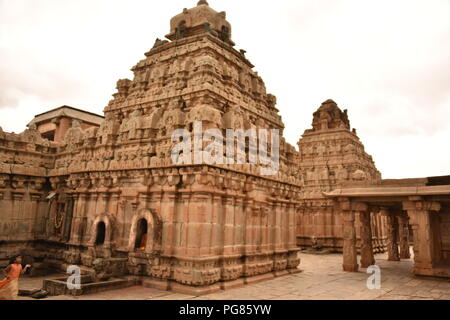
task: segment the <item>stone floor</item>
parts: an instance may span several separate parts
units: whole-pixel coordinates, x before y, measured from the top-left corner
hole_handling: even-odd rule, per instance
[[[368,290],[367,285],[367,279],[371,276],[364,269],[357,273],[347,273],[342,271],[342,256],[338,254],[322,255],[314,255],[301,253],[301,268],[303,272],[252,285],[199,297],[177,294],[138,286],[129,288],[78,297],[59,296],[47,298],[46,300],[186,300],[190,299],[207,300],[371,300],[375,299],[390,300],[424,300],[435,299],[450,300],[450,279],[419,277],[413,276],[410,272],[412,261],[388,262],[386,255],[376,255],[377,264],[381,269],[381,290]],[[40,288],[42,279],[22,279],[21,288]],[[21,297],[18,299],[25,300],[31,298]]]

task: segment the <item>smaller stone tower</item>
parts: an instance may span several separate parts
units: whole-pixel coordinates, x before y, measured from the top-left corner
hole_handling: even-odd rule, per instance
[[[306,130],[298,144],[300,155],[300,170],[304,183],[304,209],[300,212],[297,223],[298,245],[303,246],[312,246],[328,248],[340,251],[342,247],[342,224],[339,216],[334,214],[333,203],[322,195],[343,185],[349,185],[375,183],[381,181],[381,174],[377,169],[372,157],[366,153],[363,145],[357,135],[356,130],[351,128],[347,110],[342,111],[333,100],[326,100],[313,115],[312,129]]]

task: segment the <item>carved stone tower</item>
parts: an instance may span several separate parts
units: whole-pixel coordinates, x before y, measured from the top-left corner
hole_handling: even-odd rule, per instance
[[[294,219],[300,203],[300,182],[297,177],[295,150],[282,139],[280,147],[280,169],[274,176],[261,176],[259,169],[263,164],[175,165],[170,155],[173,148],[172,133],[177,129],[186,129],[192,134],[195,122],[201,121],[204,129],[217,129],[224,133],[228,129],[278,129],[282,135],[284,126],[275,106],[275,96],[266,93],[265,85],[243,53],[235,50],[231,35],[231,27],[224,12],[219,13],[210,8],[206,1],[200,1],[196,7],[185,10],[171,20],[170,41],[156,40],[153,47],[133,69],[134,80],[119,79],[114,98],[105,109],[105,120],[100,127],[83,131],[78,127],[70,128],[58,150],[55,169],[50,172],[53,191],[57,200],[50,205],[51,215],[60,216],[64,211],[70,237],[63,255],[66,262],[96,268],[110,269],[119,274],[127,273],[145,277],[147,284],[177,291],[199,294],[297,271],[298,262]]]
[[[323,194],[344,185],[354,185],[381,182],[381,175],[377,169],[371,156],[366,153],[356,133],[356,129],[351,130],[347,110],[342,111],[333,100],[328,100],[314,113],[312,129],[306,130],[298,144],[300,152],[300,168],[304,182],[304,208],[299,215],[298,224],[298,242],[300,246],[312,246],[340,251],[342,247],[342,223],[340,215],[335,213],[332,201],[325,198]],[[384,242],[374,244],[376,250],[384,250]],[[385,234],[374,235],[382,240]],[[374,224],[380,225],[382,224],[374,221]]]

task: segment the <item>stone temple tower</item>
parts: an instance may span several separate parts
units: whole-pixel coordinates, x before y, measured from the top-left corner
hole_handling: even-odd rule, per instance
[[[342,111],[333,100],[326,100],[313,115],[312,129],[306,130],[298,144],[300,152],[300,159],[299,163],[304,183],[304,208],[300,212],[298,220],[298,242],[300,246],[310,246],[322,248],[327,248],[338,251],[342,251],[342,222],[340,214],[333,209],[333,202],[324,197],[323,193],[328,192],[344,185],[375,184],[381,181],[381,174],[376,168],[372,157],[365,152],[364,147],[357,135],[356,130],[351,128],[347,110]],[[375,239],[374,248],[379,251],[383,251],[385,247],[384,238],[381,228],[381,221],[373,221],[373,230],[380,229],[378,234],[374,234]]]
[[[157,40],[144,59],[133,67],[134,80],[122,79],[117,82],[117,91],[105,110],[105,120],[100,127],[83,130],[75,124],[58,147],[54,168],[49,172],[53,198],[49,205],[47,236],[60,245],[58,256],[66,263],[79,264],[105,274],[120,275],[129,274],[142,277],[147,285],[198,294],[295,272],[299,263],[295,229],[295,216],[300,207],[301,183],[295,168],[297,161],[295,149],[281,138],[279,170],[269,177],[259,174],[263,164],[174,164],[171,154],[174,144],[171,138],[175,129],[183,129],[194,135],[196,122],[202,121],[203,129],[217,129],[225,134],[226,129],[255,129],[278,130],[282,136],[284,126],[276,108],[276,98],[266,92],[265,85],[243,53],[234,49],[230,25],[224,12],[216,12],[203,0],[195,8],[185,10],[171,20],[168,40]]]
[[[297,246],[327,247],[340,252],[343,238],[342,217],[323,194],[345,184],[377,183],[381,178],[372,160],[351,128],[346,111],[341,111],[334,101],[326,101],[314,115],[312,129],[306,131],[299,143],[300,153],[283,138],[284,125],[276,107],[276,97],[266,92],[264,83],[243,51],[236,51],[231,28],[224,12],[216,12],[203,0],[194,8],[186,9],[171,19],[168,40],[157,39],[149,52],[132,69],[134,78],[117,81],[117,91],[104,110],[105,120],[97,127],[86,128],[80,121],[73,120],[62,141],[53,142],[43,139],[34,126],[19,135],[0,131],[0,243],[0,262],[7,259],[7,253],[21,248],[42,264],[63,267],[69,264],[82,266],[83,271],[100,280],[127,276],[146,285],[191,294],[202,294],[296,272],[300,263]],[[198,136],[198,122],[206,130],[226,136],[229,131],[268,133],[266,146],[271,156],[278,154],[276,168],[269,175],[261,173],[269,166],[260,156],[254,163],[237,163],[236,154],[230,157],[225,140],[215,154],[226,162],[175,162],[172,152],[180,142],[173,139],[173,133],[182,130],[185,137],[194,142]],[[373,217],[374,249],[383,250],[385,245],[382,224]],[[243,141],[231,144],[232,148],[242,146],[247,160],[256,155],[250,137]],[[184,159],[193,151],[184,149],[178,156]],[[204,148],[210,145],[206,138],[198,144]]]

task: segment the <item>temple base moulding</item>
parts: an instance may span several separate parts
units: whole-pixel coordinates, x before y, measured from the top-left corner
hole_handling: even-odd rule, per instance
[[[198,287],[185,285],[169,280],[164,280],[147,277],[139,279],[136,279],[137,283],[145,287],[182,294],[197,296],[201,296],[242,287],[246,285],[254,284],[265,281],[271,280],[275,278],[302,272],[300,269],[292,269],[281,272],[275,272],[249,277],[241,278],[236,280],[221,282],[206,286],[200,286]]]

